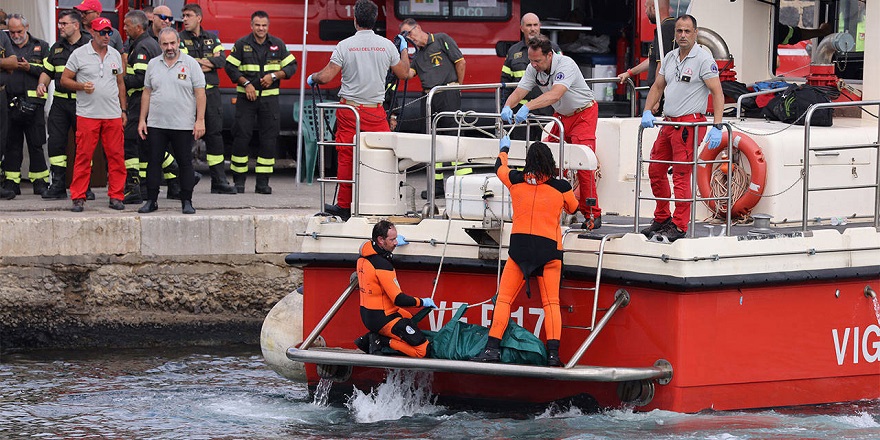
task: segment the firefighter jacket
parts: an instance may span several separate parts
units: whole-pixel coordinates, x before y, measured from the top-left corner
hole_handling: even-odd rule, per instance
[[[69,99],[76,99],[76,93],[63,87],[60,80],[68,60],[72,52],[76,49],[88,43],[91,39],[90,34],[82,31],[80,40],[72,44],[67,41],[64,37],[51,46],[48,56],[44,58],[43,67],[45,73],[55,81],[55,90],[52,96]]]
[[[239,78],[243,77],[255,87],[258,96],[279,96],[279,81],[275,81],[268,87],[264,89],[260,83],[262,77],[273,72],[282,71],[286,74],[286,78],[291,78],[296,70],[296,61],[293,55],[289,53],[283,41],[269,34],[262,44],[258,44],[252,32],[236,41],[232,50],[226,60],[225,70],[230,79],[235,83],[237,92],[245,94],[245,87],[240,84]]]
[[[15,56],[19,59],[23,59],[30,64],[28,71],[16,70],[12,71],[5,79],[6,88],[6,92],[9,97],[27,97],[29,101],[39,104],[44,104],[46,101],[46,97],[38,98],[36,92],[37,85],[39,84],[39,78],[43,70],[44,60],[49,51],[49,47],[47,43],[41,40],[35,38],[28,33],[28,39],[24,46],[20,47],[14,43],[11,52],[6,56]]]
[[[162,54],[162,51],[157,41],[150,37],[147,32],[145,32],[129,43],[127,63],[124,79],[127,95],[131,96],[135,93],[142,92],[144,88],[145,75],[149,61],[153,58]]]
[[[198,60],[203,59],[209,60],[215,69],[204,73],[208,89],[215,87],[219,85],[219,79],[218,70],[225,68],[226,60],[221,41],[216,35],[203,29],[200,29],[200,35],[197,36],[191,32],[183,30],[180,34],[181,51],[189,55]]]
[[[357,271],[360,295],[360,304],[362,308],[375,311],[382,310],[386,317],[400,312],[399,307],[411,307],[422,306],[422,300],[403,293],[399,285],[394,268],[391,261],[391,253],[380,248],[371,241],[367,241],[361,246],[359,258],[357,262]]]

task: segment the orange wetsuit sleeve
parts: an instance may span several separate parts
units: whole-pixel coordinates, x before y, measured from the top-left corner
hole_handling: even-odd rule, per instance
[[[377,276],[383,291],[390,299],[393,304],[399,307],[414,307],[420,304],[420,300],[417,299],[402,292],[397,279],[395,271],[377,271]]]
[[[569,190],[563,193],[564,206],[565,211],[569,214],[573,214],[577,211],[578,207],[578,202],[572,190]]]
[[[496,160],[495,166],[495,170],[496,174],[502,182],[508,188],[512,186],[509,176],[510,172],[510,168],[508,166],[508,154],[507,149],[503,149],[499,154]]]

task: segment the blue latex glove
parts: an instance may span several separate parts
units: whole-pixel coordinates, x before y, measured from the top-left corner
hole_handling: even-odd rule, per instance
[[[643,114],[641,120],[641,128],[653,128],[654,124],[655,118],[653,114],[650,110],[646,110]]]
[[[715,127],[713,127],[707,132],[705,140],[708,140],[708,148],[711,150],[719,147],[722,140],[722,130]]]
[[[509,123],[513,122],[513,114],[512,109],[508,106],[504,106],[504,107],[501,112],[501,117],[503,121]]]
[[[527,120],[529,112],[529,108],[525,105],[522,105],[518,111],[517,110],[516,116],[515,118],[517,123],[521,123]]]
[[[398,34],[395,38],[395,40],[394,41],[400,52],[406,51],[408,48],[408,44],[406,40],[403,36]]]
[[[506,148],[510,149],[511,142],[509,136],[505,135],[500,139],[499,144],[499,149],[502,150]]]
[[[422,303],[422,307],[426,307],[435,308],[436,310],[437,307],[432,298],[423,298],[421,299]]]
[[[316,84],[312,78],[313,74],[310,74],[307,78],[307,83],[310,87],[314,87]]]
[[[398,246],[403,246],[409,244],[408,240],[407,242],[405,238],[405,237],[399,234],[398,233],[396,240],[397,247]]]

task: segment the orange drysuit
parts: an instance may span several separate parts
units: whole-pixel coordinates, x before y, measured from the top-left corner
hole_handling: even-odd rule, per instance
[[[531,275],[537,275],[545,318],[544,325],[547,340],[559,340],[561,333],[561,315],[559,307],[559,287],[562,264],[562,238],[560,224],[560,215],[563,208],[570,214],[576,212],[578,203],[568,182],[557,178],[541,177],[510,169],[507,165],[507,148],[503,148],[496,161],[496,174],[510,191],[513,205],[513,222],[507,261],[502,274],[498,298],[495,305],[492,324],[489,333],[490,337],[501,339],[508,324],[512,303]]]
[[[361,246],[360,257],[357,262],[357,271],[360,295],[360,309],[362,320],[367,329],[390,338],[390,347],[411,357],[426,357],[429,342],[416,324],[411,321],[412,314],[401,307],[423,307],[422,300],[403,293],[399,285],[391,259],[391,253],[377,246],[372,241],[368,241]]]

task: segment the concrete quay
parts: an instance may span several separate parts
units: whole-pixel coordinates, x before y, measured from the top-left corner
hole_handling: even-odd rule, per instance
[[[84,213],[71,213],[71,200],[44,200],[33,193],[29,184],[22,183],[22,194],[9,201],[0,201],[0,353],[41,348],[246,343],[258,343],[260,324],[273,305],[301,284],[301,271],[284,264],[284,256],[300,248],[301,240],[296,234],[305,230],[305,221],[319,210],[319,184],[297,184],[292,169],[278,171],[270,181],[274,194],[264,195],[253,193],[254,177],[249,175],[245,194],[227,195],[211,194],[207,176],[196,186],[193,198],[194,216],[180,213],[180,202],[160,195],[158,212],[138,215],[138,205],[126,205],[124,212],[109,209],[106,188],[93,188],[97,200],[87,201]]]

